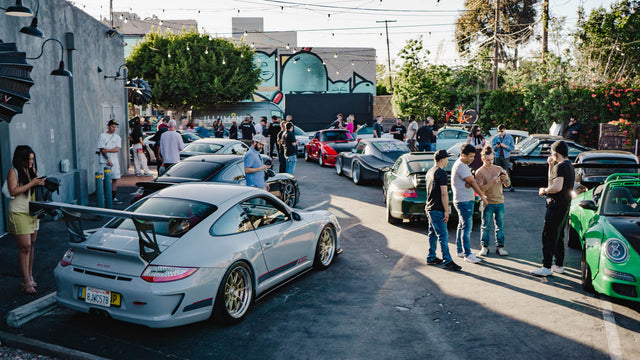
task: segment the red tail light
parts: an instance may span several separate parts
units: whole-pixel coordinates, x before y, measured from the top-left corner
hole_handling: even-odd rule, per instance
[[[189,276],[198,270],[198,268],[184,267],[165,266],[157,265],[148,265],[144,271],[141,276],[142,279],[149,282],[168,282],[178,280],[185,278]]]
[[[417,198],[417,193],[415,189],[403,189],[401,190],[395,190],[394,193],[397,197],[398,196],[406,198]]]
[[[67,267],[65,266],[71,265],[71,263],[73,259],[74,253],[72,249],[68,249],[66,253],[64,254],[62,259],[60,261],[60,265],[63,267]]]

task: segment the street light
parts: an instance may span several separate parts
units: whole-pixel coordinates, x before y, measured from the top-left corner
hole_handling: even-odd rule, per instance
[[[33,16],[33,12],[27,7],[23,6],[22,1],[23,0],[16,0],[16,4],[17,5],[8,7],[5,11],[5,14],[11,16],[24,17]]]
[[[36,12],[34,18],[33,18],[30,26],[26,26],[21,28],[20,32],[29,35],[41,38],[45,37],[44,36],[42,32],[42,31],[37,28],[38,22],[37,18],[39,10],[39,0],[37,0],[37,5]]]
[[[62,43],[58,40],[54,38],[49,38],[42,43],[41,50],[40,54],[36,57],[28,58],[26,59],[39,59],[43,54],[44,45],[48,42],[50,41],[54,41],[58,43],[61,47],[61,58],[58,69],[54,69],[50,74],[51,75],[59,76],[72,77],[72,73],[66,70],[65,71],[63,58],[64,54],[64,47]]]

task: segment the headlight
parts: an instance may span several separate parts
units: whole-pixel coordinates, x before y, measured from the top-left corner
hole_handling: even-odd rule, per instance
[[[603,251],[604,251],[606,257],[611,261],[615,263],[621,263],[626,261],[629,257],[629,252],[628,247],[625,242],[619,239],[615,238],[611,238],[605,242]]]

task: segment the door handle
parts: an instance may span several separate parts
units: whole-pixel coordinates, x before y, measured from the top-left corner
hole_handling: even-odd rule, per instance
[[[268,243],[264,243],[263,248],[266,249],[267,249],[273,246],[274,244],[271,242],[266,242]]]

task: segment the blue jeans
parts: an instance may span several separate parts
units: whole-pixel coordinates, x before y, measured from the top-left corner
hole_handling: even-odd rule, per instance
[[[431,143],[419,143],[418,146],[418,151],[430,151],[431,149]]]
[[[296,155],[294,155],[286,157],[286,173],[293,175],[294,170],[296,165],[297,157]]]
[[[436,151],[436,144],[434,141],[432,144],[431,142],[430,149],[432,151]]]
[[[484,209],[482,214],[481,233],[481,244],[484,246],[489,246],[491,222],[494,220],[495,229],[496,243],[499,247],[504,245],[504,214],[505,210],[504,203],[499,204],[488,204]]]
[[[440,211],[427,211],[428,221],[429,219],[428,233],[429,247],[427,261],[433,261],[436,257],[437,242],[439,242],[441,247],[442,257],[445,263],[452,261],[448,246],[448,236],[447,225],[444,221],[444,212]]]
[[[455,202],[454,205],[458,214],[458,222],[456,234],[456,240],[457,252],[460,253],[464,252],[464,255],[467,256],[471,254],[470,243],[470,235],[473,224],[473,215],[474,201],[468,201],[466,202]]]

